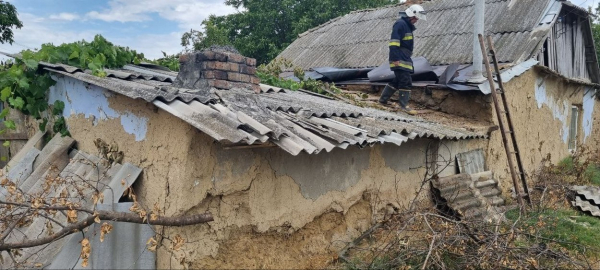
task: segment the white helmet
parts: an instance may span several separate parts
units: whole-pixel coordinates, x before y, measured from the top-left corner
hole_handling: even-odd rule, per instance
[[[426,21],[426,12],[422,6],[417,4],[414,4],[407,8],[405,11],[408,17],[415,17],[419,19],[420,20]]]

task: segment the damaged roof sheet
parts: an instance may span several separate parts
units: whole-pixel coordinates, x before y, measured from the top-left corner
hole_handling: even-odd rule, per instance
[[[343,68],[355,68],[376,67],[388,61],[388,45],[391,27],[398,17],[398,12],[406,8],[402,4],[380,8],[353,12],[303,33],[277,57],[290,59],[295,66],[299,66],[307,70],[311,68],[328,66]],[[427,21],[416,22],[414,57],[425,56],[431,65],[443,65],[455,63],[465,64],[472,62],[473,40],[473,0],[433,0],[422,3],[427,13]],[[538,27],[540,20],[553,0],[487,0],[485,15],[486,34],[491,34],[499,56],[499,61],[513,63],[524,57],[528,58],[536,49],[547,33],[550,27]]]
[[[68,69],[63,66],[57,68],[41,63],[46,70],[96,85],[132,98],[141,98],[174,115],[219,141],[229,144],[260,144],[269,142],[279,146],[294,156],[302,152],[314,154],[324,150],[328,152],[336,147],[343,148],[353,145],[361,147],[384,143],[399,144],[413,138],[459,139],[486,138],[487,134],[472,132],[463,128],[452,127],[410,116],[355,106],[320,95],[282,89],[261,84],[262,93],[256,94],[251,91],[241,89],[221,90],[201,90],[183,89],[172,86],[171,82],[151,73],[145,74],[145,69],[131,66],[116,73],[109,69],[107,78],[96,77],[78,69]],[[135,69],[131,76],[126,71]]]
[[[118,203],[124,189],[132,185],[141,173],[141,169],[129,163],[121,164],[114,163],[110,167],[100,158],[71,148],[75,141],[69,137],[61,137],[60,133],[55,136],[40,150],[34,147],[43,137],[43,133],[37,133],[9,163],[7,167],[3,168],[4,175],[11,181],[18,185],[19,189],[28,194],[38,194],[42,192],[46,177],[52,178],[58,176],[68,182],[73,181],[83,181],[95,183],[97,188],[104,191],[105,204],[98,204],[99,209],[109,208],[119,211],[129,207]],[[156,254],[145,250],[146,242],[154,233],[149,226],[142,224],[113,223],[114,230],[122,232],[100,245],[97,235],[98,227],[93,227],[86,233],[86,237],[90,237],[92,246],[98,253],[92,255],[89,269],[122,269],[126,268],[143,269],[155,269]],[[22,256],[17,258],[18,262],[25,259],[32,264],[19,266],[26,268],[41,268],[33,265],[39,263],[43,268],[54,269],[81,268],[81,261],[78,256],[81,249],[80,239],[83,234],[75,234],[58,240],[45,245],[23,249]],[[35,217],[30,225],[18,229],[21,233],[10,233],[5,241],[11,243],[27,239],[31,240],[40,235],[48,233],[49,228],[45,224],[46,219],[41,217]],[[91,208],[94,202],[90,199],[94,191],[94,185],[81,191],[84,195],[83,200],[73,200],[74,203],[79,203],[86,208]],[[80,191],[67,184],[65,184],[48,195],[53,196],[65,189],[75,198],[79,198]],[[0,265],[2,269],[14,268],[13,261],[5,259]],[[58,214],[55,219],[66,224],[67,216]],[[0,186],[0,199],[7,195],[6,190]],[[60,227],[50,229],[55,233]],[[135,256],[121,256],[124,254],[135,254]]]

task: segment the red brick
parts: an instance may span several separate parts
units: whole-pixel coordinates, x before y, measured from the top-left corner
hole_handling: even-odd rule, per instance
[[[231,85],[229,81],[223,80],[214,80],[212,83],[215,88],[224,89],[230,89],[231,87]]]
[[[215,71],[211,70],[209,71],[205,71],[201,74],[203,74],[203,78],[208,79],[214,79],[215,77]]]
[[[226,80],[228,79],[228,75],[227,72],[223,71],[216,70],[214,71],[214,75],[215,77],[213,78],[220,80]]]
[[[190,54],[182,54],[181,56],[180,54],[179,61],[181,63],[186,62],[188,61],[190,56],[188,55]]]
[[[219,52],[214,52],[214,60],[222,62],[228,62],[228,58],[227,54]]]
[[[228,71],[229,69],[229,63],[227,62],[214,62],[215,64],[215,69],[220,70]]]
[[[249,81],[253,84],[256,84],[257,85],[261,82],[259,78],[255,76],[251,76],[251,81]]]
[[[259,85],[252,85],[251,87],[254,92],[258,94],[259,93],[261,92],[261,89]]]
[[[207,70],[212,70],[216,69],[216,62],[213,61],[210,61],[202,63],[202,67]]]
[[[240,81],[240,75],[242,75],[236,72],[228,72],[228,80],[231,81]]]
[[[245,63],[245,59],[242,55],[236,54],[229,54],[228,60],[231,62],[240,63]]]
[[[254,75],[256,74],[256,68],[254,67],[248,67],[247,69],[247,73],[245,74]]]
[[[240,74],[239,76],[239,80],[242,82],[246,83],[250,83],[251,81],[251,79],[249,75],[244,74]]]
[[[252,58],[246,58],[246,65],[251,66],[256,66],[256,59]]]
[[[215,58],[215,53],[212,51],[203,51],[199,53],[198,54],[197,60],[203,61],[210,60],[214,60]]]
[[[239,72],[239,64],[230,62],[229,65],[229,70],[235,72]]]

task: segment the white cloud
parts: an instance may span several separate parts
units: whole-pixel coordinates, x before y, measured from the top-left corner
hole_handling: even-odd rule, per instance
[[[4,44],[0,45],[0,50],[14,53],[26,49],[39,49],[41,44],[45,43],[62,44],[62,43],[78,41],[83,39],[87,40],[91,40],[96,33],[100,33],[100,31],[91,29],[84,31],[73,31],[65,30],[58,26],[53,24],[42,18],[28,13],[20,13],[19,17],[23,22],[24,26],[20,29],[13,30],[15,43],[11,46],[10,44]]]
[[[50,19],[55,20],[71,21],[79,19],[81,17],[77,14],[71,13],[62,13],[58,14],[53,14],[49,16]]]
[[[112,38],[108,38],[112,43],[122,46],[128,47],[135,50],[139,53],[144,53],[144,56],[149,59],[155,59],[163,57],[162,50],[169,55],[179,53],[183,49],[180,44],[180,40],[183,33],[181,32],[173,32],[168,34],[142,34],[132,37]]]
[[[108,9],[100,11],[93,11],[86,14],[88,18],[101,20],[111,22],[115,21],[122,22],[137,22],[150,20],[150,14],[155,13],[165,19],[177,22],[180,28],[187,30],[191,28],[199,29],[202,21],[212,14],[219,16],[229,14],[235,12],[234,8],[226,5],[220,0],[172,0],[168,1],[164,0],[110,0]]]

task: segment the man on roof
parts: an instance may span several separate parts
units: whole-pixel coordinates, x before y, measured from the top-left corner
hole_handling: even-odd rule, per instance
[[[388,105],[388,101],[395,92],[399,90],[399,101],[401,109],[407,113],[413,115],[417,114],[417,112],[409,108],[408,104],[412,87],[412,80],[411,75],[414,71],[413,63],[411,58],[414,46],[413,31],[416,29],[414,25],[418,20],[426,20],[426,12],[421,5],[414,4],[407,8],[404,12],[400,12],[400,18],[394,23],[389,46],[389,57],[390,69],[394,72],[395,77],[391,84],[386,85],[379,100],[382,105]]]

